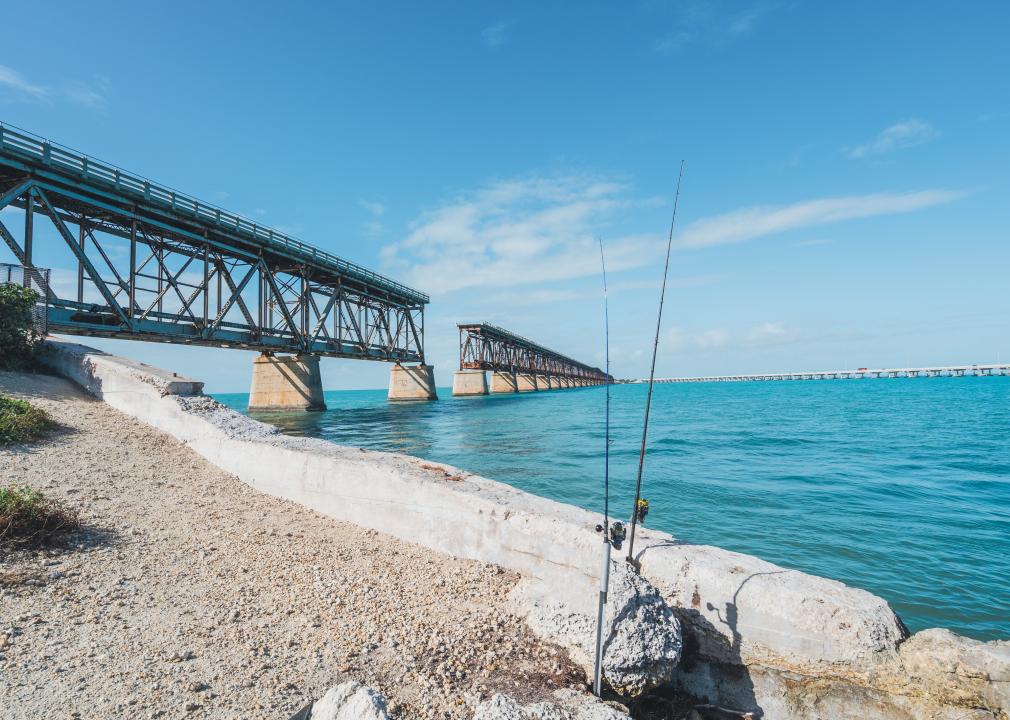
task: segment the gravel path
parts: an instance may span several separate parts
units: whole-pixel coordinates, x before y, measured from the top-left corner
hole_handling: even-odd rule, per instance
[[[62,378],[0,372],[0,393],[28,399],[49,411],[62,426],[56,437],[38,444],[0,449],[0,480],[29,484],[79,509],[88,527],[61,549],[11,552],[0,548],[0,718],[286,718],[334,684],[351,678],[375,687],[390,698],[394,716],[404,718],[471,718],[476,699],[501,690],[527,701],[547,699],[553,689],[578,683],[581,676],[562,651],[535,640],[507,607],[506,596],[519,577],[495,566],[460,560],[322,516],[306,508],[261,494],[211,465],[173,439],[96,401]]]

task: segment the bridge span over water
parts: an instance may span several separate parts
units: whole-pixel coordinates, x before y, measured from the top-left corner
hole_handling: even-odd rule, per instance
[[[945,366],[894,368],[886,368],[805,372],[762,374],[658,378],[655,383],[737,382],[748,381],[812,380],[886,378],[949,377],[1010,375],[1010,364],[977,364]],[[638,384],[648,380],[636,380]]]
[[[488,323],[458,324],[460,336],[460,370],[454,374],[453,396],[485,395],[491,393],[527,392],[601,385],[609,380],[604,371],[573,359],[507,330]],[[487,382],[486,371],[491,372],[490,390]]]
[[[264,353],[255,365],[251,405],[289,407],[323,405],[317,358],[324,356],[394,362],[391,399],[401,387],[408,397],[434,397],[433,376],[424,362],[424,311],[428,295],[248,219],[27,132],[0,123],[0,209],[20,210],[20,218],[6,212],[0,220],[0,237],[19,265],[26,267],[25,282],[38,284],[42,274],[31,272],[42,255],[61,279],[41,287],[50,332],[253,350]],[[37,222],[45,218],[53,228],[41,233]],[[257,398],[257,380],[262,383],[263,397]]]

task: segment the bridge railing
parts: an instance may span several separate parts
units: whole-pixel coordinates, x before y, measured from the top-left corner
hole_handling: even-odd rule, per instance
[[[74,174],[89,181],[107,185],[118,191],[142,198],[148,202],[245,236],[310,262],[329,266],[343,274],[369,284],[388,290],[420,304],[430,302],[427,295],[363,267],[243,217],[156,183],[122,169],[10,125],[0,122],[0,151],[8,151],[49,167]]]

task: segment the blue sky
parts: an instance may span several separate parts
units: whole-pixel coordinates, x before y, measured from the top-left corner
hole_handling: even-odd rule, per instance
[[[595,237],[603,236],[611,266],[612,367],[621,378],[646,375],[677,163],[687,160],[658,366],[662,376],[1010,359],[1007,218],[1010,178],[1009,3],[659,2],[634,3],[171,3],[20,3],[6,8],[0,63],[0,119],[158,180],[400,279],[429,293],[427,351],[442,386],[457,363],[456,321],[491,320],[593,364],[602,364],[602,312]],[[211,391],[244,391],[248,388],[251,354],[109,341],[94,344],[205,379]],[[327,388],[380,387],[387,383],[388,366],[330,359],[322,367]]]

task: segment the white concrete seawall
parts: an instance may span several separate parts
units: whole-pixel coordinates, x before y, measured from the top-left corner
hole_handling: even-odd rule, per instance
[[[718,704],[746,710],[761,709],[766,718],[963,718],[1008,720],[1010,709],[1010,642],[979,643],[939,631],[926,631],[911,638],[884,600],[841,583],[782,568],[756,558],[711,547],[681,544],[667,534],[644,530],[639,536],[643,572],[676,610],[686,630],[684,659],[676,680],[685,690]],[[275,429],[227,409],[200,393],[202,383],[62,340],[47,343],[46,363],[108,404],[177,438],[218,466],[264,492],[298,502],[331,516],[452,554],[510,567],[563,596],[572,587],[591,587],[599,566],[598,515],[449,467],[402,455],[344,447],[320,440],[284,436]]]

